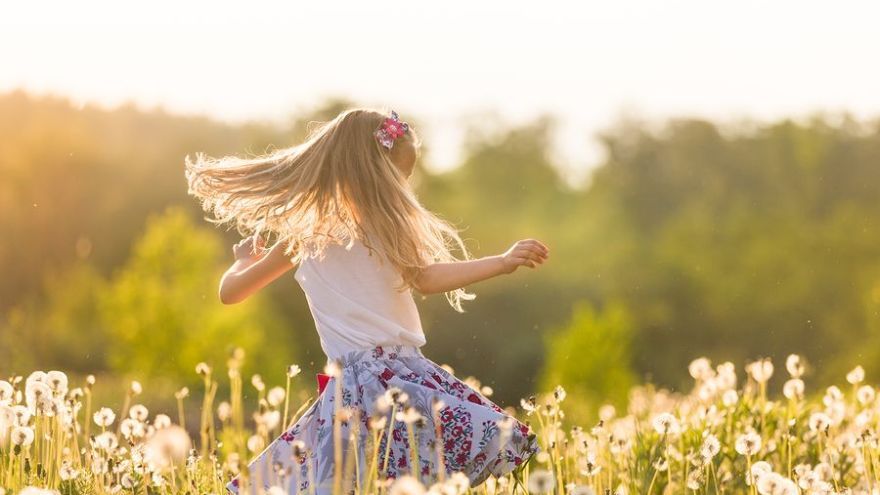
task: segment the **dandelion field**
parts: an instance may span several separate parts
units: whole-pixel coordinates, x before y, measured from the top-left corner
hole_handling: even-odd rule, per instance
[[[783,367],[787,378],[781,391],[767,390],[775,368],[769,358],[747,363],[741,376],[730,361],[713,366],[707,358],[695,359],[688,368],[695,384],[689,393],[674,393],[645,384],[631,389],[627,410],[619,412],[609,405],[600,406],[598,424],[570,426],[565,418],[566,392],[560,387],[544,395],[522,399],[517,417],[528,422],[540,440],[541,452],[515,472],[472,488],[461,473],[409,474],[392,480],[381,477],[382,452],[375,447],[394,422],[405,422],[409,435],[417,435],[432,424],[407,404],[407,397],[390,389],[386,397],[388,416],[370,418],[371,457],[364,487],[339,465],[331,493],[411,495],[431,494],[669,494],[879,494],[877,424],[880,411],[876,387],[864,383],[865,373],[859,365],[846,375],[846,385],[831,387],[807,397],[804,359],[791,354]],[[91,376],[75,387],[62,371],[37,372],[0,381],[0,494],[223,494],[231,477],[244,471],[248,459],[261,451],[307,408],[311,399],[302,404],[291,403],[291,379],[301,372],[294,364],[288,370],[286,384],[269,387],[255,374],[247,385],[241,372],[244,354],[236,349],[222,376],[203,362],[194,369],[203,379],[198,435],[193,438],[185,428],[184,398],[191,392],[182,388],[175,397],[179,406],[176,415],[154,414],[137,401],[143,386],[135,381],[124,394],[123,407],[118,412],[92,402],[94,389],[100,386]],[[244,386],[256,388],[257,401],[245,404]],[[228,380],[229,397],[217,397],[219,380]],[[337,406],[336,423],[350,420],[351,412]],[[488,396],[492,391],[471,377],[466,382]],[[288,493],[289,486],[272,486],[267,494]],[[353,438],[337,440],[337,461],[342,457],[342,443]],[[301,444],[300,460],[310,462]],[[242,476],[242,493],[251,481]]]

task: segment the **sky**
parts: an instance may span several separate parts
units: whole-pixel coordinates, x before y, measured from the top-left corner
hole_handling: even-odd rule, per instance
[[[0,3],[0,92],[23,88],[37,94],[69,96],[77,105],[92,103],[109,108],[131,100],[145,109],[157,106],[182,114],[207,114],[223,121],[280,120],[317,107],[328,97],[343,96],[359,104],[388,106],[419,120],[422,134],[432,147],[431,165],[441,171],[458,163],[466,120],[489,126],[526,123],[542,114],[553,114],[559,122],[554,133],[555,159],[574,181],[604,158],[595,135],[625,115],[656,122],[672,116],[697,116],[729,123],[746,117],[766,121],[787,117],[803,118],[814,112],[848,112],[862,119],[880,117],[880,28],[880,1],[741,0],[585,1],[446,0],[442,2],[301,1],[154,1],[88,0],[50,2],[38,0]]]

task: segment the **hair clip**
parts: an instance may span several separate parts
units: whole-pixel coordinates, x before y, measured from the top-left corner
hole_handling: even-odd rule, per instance
[[[400,121],[397,113],[392,110],[391,113],[391,117],[386,118],[379,129],[374,132],[375,136],[384,147],[391,149],[396,139],[403,136],[409,129],[408,123]]]

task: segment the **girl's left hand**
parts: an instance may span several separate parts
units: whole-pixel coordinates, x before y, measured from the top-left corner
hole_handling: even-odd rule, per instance
[[[265,242],[260,236],[253,235],[239,241],[233,248],[234,255],[236,260],[247,261],[255,261],[264,255]]]

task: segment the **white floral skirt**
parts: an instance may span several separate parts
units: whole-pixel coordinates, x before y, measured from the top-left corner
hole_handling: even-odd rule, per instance
[[[331,378],[317,399],[290,428],[276,439],[248,465],[251,494],[275,486],[290,494],[304,492],[319,495],[332,492],[335,472],[334,419],[337,403],[351,414],[351,420],[340,421],[342,470],[350,489],[356,474],[362,486],[369,474],[374,451],[378,452],[375,470],[391,479],[406,474],[415,475],[428,485],[437,480],[441,464],[446,473],[464,472],[474,487],[492,475],[501,476],[516,469],[539,451],[537,440],[527,426],[506,413],[498,406],[423,355],[417,346],[396,345],[350,352],[336,361],[340,366],[339,379]],[[235,477],[226,485],[229,491],[239,494],[239,477]],[[392,408],[383,399],[392,394],[404,401]],[[417,446],[418,464],[414,473],[411,437]],[[392,424],[391,410],[405,411],[406,416],[394,420]],[[383,429],[369,430],[383,417],[387,418]],[[373,442],[374,435],[379,435],[378,450]],[[390,430],[391,448],[386,445]],[[413,423],[412,416],[422,417]]]

